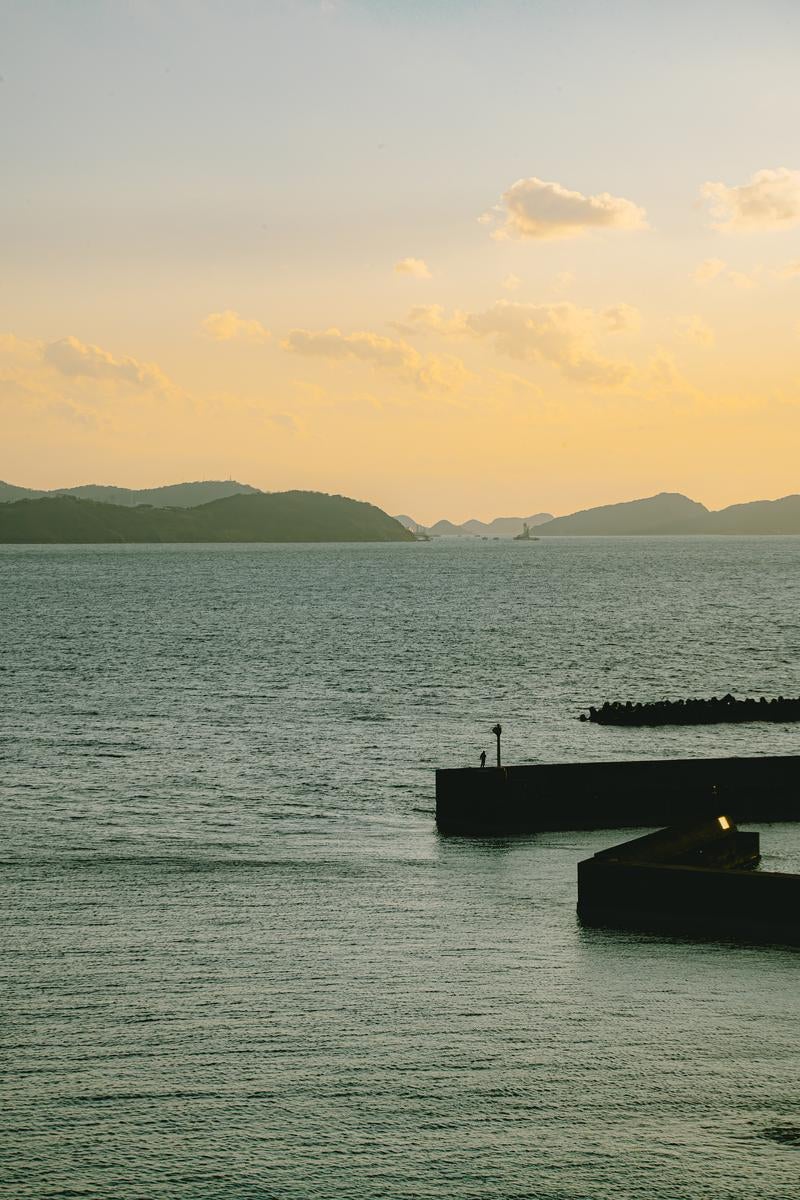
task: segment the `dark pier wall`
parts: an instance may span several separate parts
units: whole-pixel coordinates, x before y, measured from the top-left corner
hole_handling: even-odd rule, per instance
[[[755,866],[760,858],[760,835],[756,832],[743,832],[724,814],[716,817],[685,825],[671,826],[599,851],[589,861],[593,863],[641,863],[709,867],[717,869],[742,868]]]
[[[675,825],[727,813],[734,820],[753,822],[800,820],[800,756],[652,760],[621,762],[543,764],[502,768],[439,769],[436,773],[436,815],[439,831],[445,834],[480,836],[555,830]]]
[[[701,932],[793,943],[800,941],[800,876],[754,870],[721,869],[664,864],[634,863],[589,858],[578,865],[578,914],[585,924],[648,929],[679,933]]]

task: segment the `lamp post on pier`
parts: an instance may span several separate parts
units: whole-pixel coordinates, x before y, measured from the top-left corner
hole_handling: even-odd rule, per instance
[[[497,764],[498,770],[501,766],[501,752],[500,741],[502,730],[502,726],[498,723],[492,728],[491,732],[496,736],[497,742]]]

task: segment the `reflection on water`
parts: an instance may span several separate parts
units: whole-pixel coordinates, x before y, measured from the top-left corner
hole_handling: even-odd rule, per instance
[[[794,540],[631,540],[519,546],[4,548],[0,554],[3,813],[0,1040],[7,1133],[0,1146],[0,1195],[10,1199],[66,1195],[192,1200],[489,1197],[796,1198],[799,1045],[796,951],[581,929],[575,917],[575,863],[609,842],[601,831],[482,841],[438,838],[432,826],[433,765],[474,761],[501,716],[508,759],[786,751],[790,732],[771,727],[643,731],[586,728],[574,719],[580,706],[606,694],[797,692],[794,582],[800,548]],[[778,824],[761,830],[766,868],[800,866],[800,830]]]

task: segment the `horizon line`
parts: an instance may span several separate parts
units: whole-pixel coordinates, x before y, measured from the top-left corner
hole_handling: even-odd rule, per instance
[[[402,515],[413,521],[421,528],[430,528],[441,521],[447,521],[455,526],[462,526],[473,520],[488,525],[497,520],[526,520],[541,513],[549,513],[551,519],[601,508],[651,499],[661,496],[680,496],[693,502],[702,504],[707,511],[713,513],[741,504],[772,503],[800,493],[790,492],[775,496],[733,501],[718,508],[710,508],[707,504],[684,492],[663,490],[625,499],[591,503],[559,513],[543,507],[527,514],[503,513],[487,518],[471,516],[459,521],[450,517],[440,517],[428,522],[421,521],[408,510],[392,512],[387,507],[381,510],[394,517]],[[233,483],[265,493],[296,491],[318,492],[322,494],[347,496],[352,499],[360,499],[343,491],[324,492],[317,488],[291,487],[269,489],[228,476],[227,478],[212,478],[183,480],[167,483],[150,484],[139,487],[113,483],[82,483],[49,487],[36,487],[23,484],[11,483],[6,479],[0,479],[0,484],[29,491],[56,493],[84,487],[113,488],[128,492],[151,491],[165,488],[187,486],[192,484]],[[381,507],[373,499],[367,498],[363,501]]]

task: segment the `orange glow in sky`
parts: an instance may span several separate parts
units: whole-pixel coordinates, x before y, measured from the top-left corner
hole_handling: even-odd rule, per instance
[[[653,2],[589,4],[300,2],[284,5],[167,3],[154,5],[7,6],[0,18],[4,261],[0,314],[0,478],[35,488],[102,482],[141,487],[182,480],[233,477],[269,490],[297,487],[344,493],[426,522],[574,509],[670,490],[715,506],[796,492],[800,411],[800,93],[795,81],[800,7],[773,0],[757,6],[714,2],[687,9]]]

